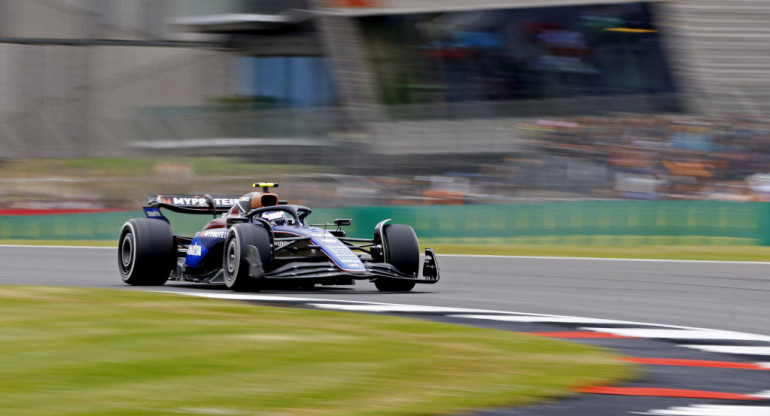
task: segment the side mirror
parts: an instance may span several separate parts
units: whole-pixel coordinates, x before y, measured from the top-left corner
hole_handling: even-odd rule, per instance
[[[339,227],[342,226],[347,226],[351,225],[351,219],[335,219],[334,222],[335,225]]]

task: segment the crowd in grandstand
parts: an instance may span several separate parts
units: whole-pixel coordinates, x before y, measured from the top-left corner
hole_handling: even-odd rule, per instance
[[[596,193],[605,196],[640,199],[700,199],[750,201],[770,201],[770,121],[752,118],[701,117],[662,115],[617,115],[610,117],[577,118],[555,121],[541,120],[534,124],[521,126],[533,131],[532,138],[536,148],[545,153],[584,160],[606,167],[611,173],[609,188],[597,189]]]

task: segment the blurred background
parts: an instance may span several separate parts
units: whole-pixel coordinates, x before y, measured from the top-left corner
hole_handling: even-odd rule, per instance
[[[770,44],[766,41],[770,2],[698,0],[629,2],[596,0],[237,0],[0,0],[0,219],[0,238],[47,238],[68,236],[67,220],[57,234],[45,233],[51,226],[18,228],[23,214],[138,210],[148,195],[160,193],[243,194],[253,180],[279,181],[281,198],[318,208],[369,207],[416,222],[417,231],[436,237],[546,237],[604,235],[720,237],[751,244],[770,244],[764,228],[770,218],[761,202],[770,200],[770,123],[766,117],[770,103]]]

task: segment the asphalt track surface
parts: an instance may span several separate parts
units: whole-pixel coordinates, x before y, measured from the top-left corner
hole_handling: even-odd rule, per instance
[[[356,286],[322,287],[310,293],[313,298],[513,311],[603,318],[741,331],[770,335],[770,263],[650,261],[462,256],[438,256],[442,279],[437,285],[418,285],[412,293],[379,293],[369,281],[356,282]],[[0,283],[132,289],[120,281],[115,249],[1,246],[0,251]],[[225,290],[220,286],[201,286],[169,281],[163,288],[196,291]],[[270,290],[265,293],[308,297],[308,292]]]
[[[621,391],[589,391],[573,399],[530,408],[504,409],[478,413],[485,416],[520,415],[528,416],[633,414],[699,416],[770,415],[770,364],[770,263],[607,260],[596,259],[459,256],[438,255],[442,281],[435,285],[419,285],[410,293],[379,293],[370,282],[359,282],[353,287],[321,287],[311,292],[267,290],[250,300],[263,303],[272,296],[275,303],[334,309],[382,312],[427,319],[569,338],[577,337],[579,342],[610,348],[631,359],[655,359],[659,362],[644,363],[644,378],[620,387]],[[75,286],[133,290],[144,289],[125,285],[119,278],[115,249],[0,246],[0,284]],[[158,290],[218,297],[234,296],[222,287],[170,282]],[[414,307],[389,309],[382,304],[419,305]],[[699,328],[724,330],[720,332],[704,331]],[[461,309],[485,310],[482,314]],[[593,322],[584,318],[607,320]]]

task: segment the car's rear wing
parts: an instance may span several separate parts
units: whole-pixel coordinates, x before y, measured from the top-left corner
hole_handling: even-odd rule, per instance
[[[148,202],[145,211],[148,217],[154,218],[158,218],[159,209],[164,208],[174,212],[190,214],[202,214],[217,215],[229,211],[233,205],[238,202],[240,196],[226,195],[209,195],[176,194],[172,195],[153,195],[148,197]]]

